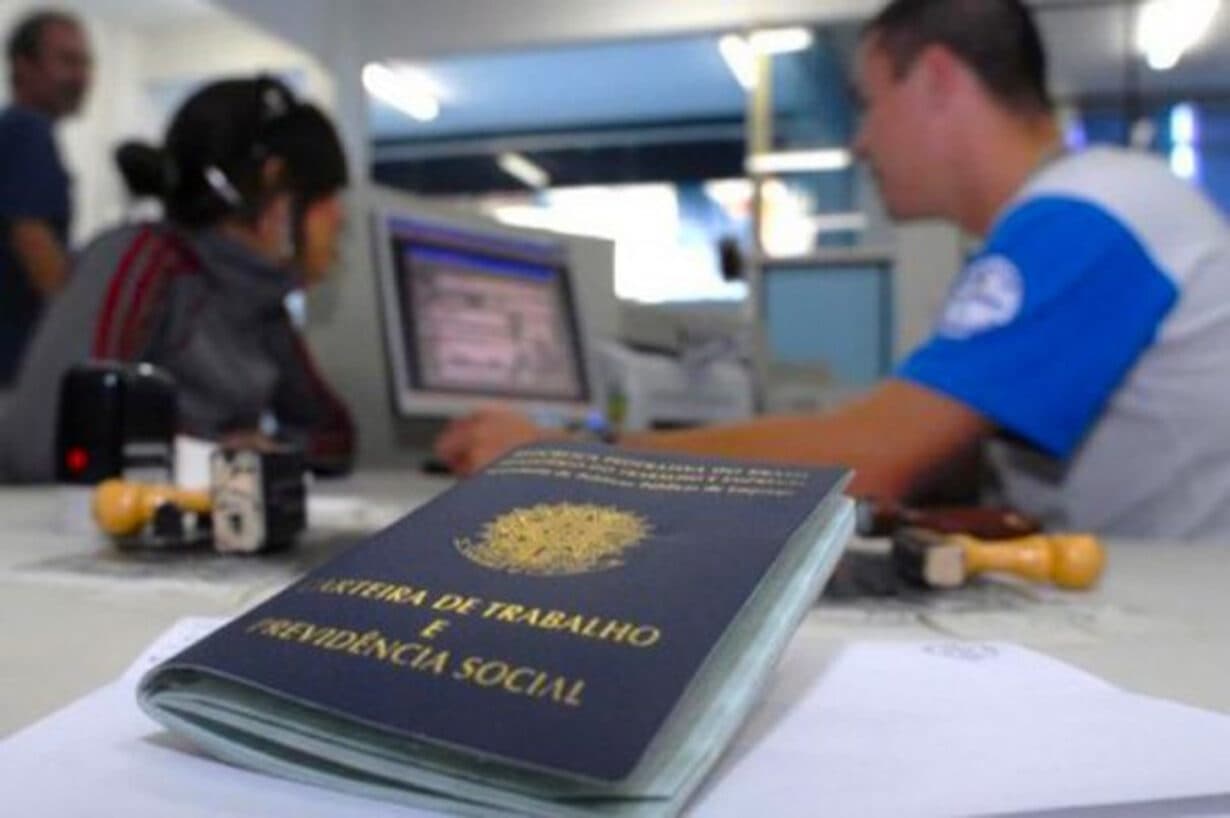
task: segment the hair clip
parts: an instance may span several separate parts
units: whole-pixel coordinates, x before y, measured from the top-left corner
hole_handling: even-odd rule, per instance
[[[261,96],[263,111],[263,119],[267,122],[277,119],[285,115],[291,107],[291,103],[286,94],[281,88],[271,83],[266,86]]]
[[[243,204],[242,198],[223,172],[215,166],[211,165],[204,168],[204,176],[210,187],[223,199],[232,206],[238,208]]]

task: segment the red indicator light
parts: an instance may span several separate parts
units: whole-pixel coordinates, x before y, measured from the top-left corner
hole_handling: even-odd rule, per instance
[[[79,447],[75,447],[68,450],[66,454],[66,464],[69,471],[73,473],[80,473],[85,471],[89,465],[89,457],[88,452],[84,449]]]

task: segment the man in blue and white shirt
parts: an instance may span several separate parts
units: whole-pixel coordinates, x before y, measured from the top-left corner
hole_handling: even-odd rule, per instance
[[[958,279],[933,338],[904,361],[897,376],[952,398],[992,421],[1002,435],[991,451],[1007,499],[1057,524],[1123,534],[1192,537],[1230,532],[1230,243],[1223,218],[1211,204],[1155,160],[1115,149],[1097,149],[1055,160],[1036,173],[996,218],[984,247]]]
[[[1020,0],[894,0],[866,26],[857,58],[857,86],[866,111],[854,147],[873,169],[889,212],[897,219],[945,218],[986,242],[959,277],[932,337],[906,359],[894,375],[863,399],[824,415],[763,418],[733,426],[629,436],[620,443],[634,447],[811,463],[845,463],[858,470],[850,492],[905,499],[974,448],[989,441],[1005,500],[1057,527],[1129,536],[1185,539],[1230,538],[1230,230],[1214,206],[1155,159],[1106,147],[1066,156],[1046,85],[1046,57],[1036,26]],[[544,434],[518,415],[491,411],[454,423],[439,439],[436,452],[461,472],[476,468],[509,447]]]

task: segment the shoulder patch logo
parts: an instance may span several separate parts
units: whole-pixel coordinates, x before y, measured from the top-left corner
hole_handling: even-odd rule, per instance
[[[975,260],[967,267],[945,306],[938,330],[939,335],[953,339],[964,339],[989,330],[1009,324],[1019,313],[1024,300],[1024,284],[1019,270],[1014,262],[1002,255],[992,255]]]

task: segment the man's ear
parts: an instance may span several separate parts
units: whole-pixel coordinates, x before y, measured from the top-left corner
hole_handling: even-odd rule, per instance
[[[949,110],[965,81],[967,70],[962,62],[945,46],[933,44],[925,48],[916,59],[914,70],[921,85],[921,89],[929,108],[935,111],[943,112]]]

